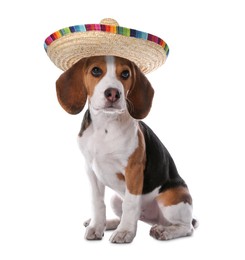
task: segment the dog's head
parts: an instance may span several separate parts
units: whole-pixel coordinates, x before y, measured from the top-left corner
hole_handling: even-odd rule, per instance
[[[120,113],[128,109],[128,111],[133,118],[140,119],[146,117],[150,110],[154,93],[152,86],[144,75],[134,63],[128,60],[122,58],[111,56],[95,56],[97,57],[84,58],[75,64],[61,75],[57,81],[56,86],[58,99],[62,107],[70,114],[76,114],[82,111],[88,97],[89,106],[94,112]]]

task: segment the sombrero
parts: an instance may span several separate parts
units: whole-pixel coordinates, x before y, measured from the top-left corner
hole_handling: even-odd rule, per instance
[[[65,71],[82,58],[93,56],[110,55],[118,56],[133,61],[144,73],[148,73],[158,68],[166,61],[169,51],[168,45],[160,38],[154,35],[144,32],[120,26],[115,20],[108,18],[101,20],[100,24],[92,24],[78,25],[65,28],[55,32],[46,38],[44,45],[47,54],[53,63],[59,68]]]

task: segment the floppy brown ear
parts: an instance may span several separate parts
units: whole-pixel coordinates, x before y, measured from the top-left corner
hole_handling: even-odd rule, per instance
[[[148,114],[150,110],[151,107],[154,94],[154,90],[146,77],[135,64],[134,66],[134,80],[135,80],[133,85],[129,91],[127,96],[128,104],[128,110],[131,116],[136,119],[141,119],[145,118]]]
[[[62,74],[56,82],[56,88],[58,100],[60,104],[63,108],[65,110],[69,113],[72,114],[77,114],[82,111],[83,108],[86,102],[87,97],[87,93],[83,80],[83,67],[86,59],[82,59]]]

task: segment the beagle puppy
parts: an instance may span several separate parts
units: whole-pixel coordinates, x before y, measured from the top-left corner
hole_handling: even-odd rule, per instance
[[[78,137],[78,142],[86,163],[86,169],[92,188],[92,206],[93,210],[91,220],[85,222],[86,229],[85,238],[89,240],[97,240],[102,239],[105,230],[115,230],[110,237],[111,243],[130,243],[136,235],[137,221],[141,220],[151,225],[150,235],[159,240],[168,240],[185,236],[190,236],[197,225],[197,221],[192,216],[192,199],[185,182],[179,175],[173,160],[165,147],[151,129],[140,120],[146,117],[151,108],[154,91],[149,81],[136,65],[130,61],[122,58],[111,56],[96,56],[82,59],[62,74],[56,82],[57,96],[62,107],[70,114],[76,114],[82,111],[88,99],[88,108],[85,113]],[[104,201],[105,185],[114,190],[116,194],[111,201],[112,208],[119,219],[113,220],[106,220],[106,209]]]

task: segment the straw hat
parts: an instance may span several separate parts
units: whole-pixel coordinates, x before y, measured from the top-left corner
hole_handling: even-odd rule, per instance
[[[121,57],[132,61],[140,68],[142,72],[147,73],[156,69],[162,65],[166,61],[169,51],[168,45],[160,38],[151,34],[133,29],[122,27],[113,19],[108,18],[103,20],[98,24],[92,24],[78,25],[64,28],[52,34],[45,39],[44,47],[50,59],[56,66],[65,71],[82,58],[87,57],[105,55],[112,55]]]

